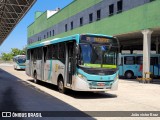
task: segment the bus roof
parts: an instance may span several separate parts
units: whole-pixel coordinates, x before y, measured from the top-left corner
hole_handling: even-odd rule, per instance
[[[14,56],[14,59],[16,57],[27,56],[25,55],[18,55]]]
[[[76,40],[77,43],[79,43],[79,39],[80,35],[88,35],[97,36],[101,36],[111,38],[113,38],[113,36],[111,36],[100,34],[96,34],[87,33],[83,34],[76,34],[71,36],[60,38],[55,38],[50,40],[44,41],[38,43],[34,43],[30,45],[27,46],[27,49],[30,49],[40,47],[47,45],[58,43],[67,41],[72,40]]]

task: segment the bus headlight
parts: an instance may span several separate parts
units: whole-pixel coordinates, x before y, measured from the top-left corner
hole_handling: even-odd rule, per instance
[[[114,79],[115,82],[118,78],[118,74],[117,74]]]
[[[78,77],[86,81],[87,81],[86,77],[81,74],[78,74]]]

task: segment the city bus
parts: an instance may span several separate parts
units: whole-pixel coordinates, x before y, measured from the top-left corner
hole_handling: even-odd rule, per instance
[[[25,69],[26,67],[25,63],[26,61],[26,55],[18,55],[13,58],[14,64],[14,69],[16,70],[20,69],[18,70],[22,69]]]
[[[141,54],[119,54],[119,64],[120,62],[119,69],[119,76],[122,76],[128,79],[130,79],[136,77],[140,77],[142,76],[143,66],[143,55]],[[151,54],[150,61],[150,71],[148,71],[152,73],[154,77],[156,77],[160,76],[160,54]]]
[[[26,73],[28,75],[34,78],[34,81],[37,82],[39,80],[53,84],[58,86],[59,92],[64,93],[66,89],[70,89],[76,91],[92,91],[94,92],[112,90],[116,90],[118,86],[118,61],[119,43],[117,39],[111,36],[104,35],[98,34],[78,34],[62,38],[57,38],[50,40],[28,45],[27,50]]]

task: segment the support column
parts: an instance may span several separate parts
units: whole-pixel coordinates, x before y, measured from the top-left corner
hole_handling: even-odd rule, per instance
[[[142,72],[144,78],[145,76],[144,72],[145,73],[146,72],[150,72],[150,59],[151,45],[151,35],[153,31],[152,31],[148,29],[142,31],[143,35],[143,74]],[[151,77],[149,75],[145,77]]]

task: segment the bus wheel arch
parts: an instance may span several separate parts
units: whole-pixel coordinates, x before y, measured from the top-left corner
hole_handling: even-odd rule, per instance
[[[65,93],[66,92],[66,88],[64,86],[64,80],[62,75],[60,74],[58,77],[57,81],[58,91],[61,93]]]
[[[129,79],[133,78],[134,74],[133,71],[129,70],[128,69],[125,73],[125,78]]]

